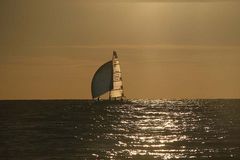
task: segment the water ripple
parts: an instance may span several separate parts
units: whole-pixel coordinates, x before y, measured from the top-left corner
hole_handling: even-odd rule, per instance
[[[78,101],[48,102],[22,102],[5,104],[1,102],[0,121],[1,125],[0,140],[1,145],[0,150],[0,159],[67,159],[71,160],[84,159],[166,159],[227,159],[229,158],[240,159],[240,100],[151,100],[134,100],[124,103],[96,103]]]

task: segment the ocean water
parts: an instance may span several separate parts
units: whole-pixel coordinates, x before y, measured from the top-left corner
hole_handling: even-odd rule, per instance
[[[116,103],[110,103],[106,101],[99,103],[95,103],[85,100],[64,100],[8,101],[0,101],[0,160],[68,160],[101,159],[205,159],[240,159],[240,100],[233,100],[129,100],[128,102]]]

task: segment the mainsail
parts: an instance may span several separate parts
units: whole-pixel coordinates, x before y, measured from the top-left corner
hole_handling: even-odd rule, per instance
[[[120,65],[117,54],[114,50],[113,55],[112,61],[113,65],[113,88],[110,92],[110,99],[114,99],[121,98],[124,96],[123,91],[122,77],[120,67]]]
[[[94,98],[98,98],[102,95],[108,92],[109,92],[109,99],[121,99],[124,97],[123,90],[122,78],[119,61],[118,58],[117,54],[114,50],[112,60],[102,65],[96,72],[92,80],[92,85],[91,87],[93,100]]]

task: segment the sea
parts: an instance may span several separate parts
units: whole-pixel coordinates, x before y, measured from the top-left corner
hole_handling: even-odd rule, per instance
[[[174,159],[240,159],[240,99],[203,99],[159,100],[153,100],[134,99],[125,101],[118,102],[83,100],[0,100],[0,160],[77,160],[134,159],[138,160],[153,159],[164,159],[162,160]]]

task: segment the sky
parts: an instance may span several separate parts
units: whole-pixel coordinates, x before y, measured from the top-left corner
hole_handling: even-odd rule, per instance
[[[128,0],[102,0],[101,2],[94,0],[85,1],[81,0],[0,0],[0,99],[91,99],[91,80],[96,70],[104,63],[112,59],[112,50],[117,50],[122,70],[124,90],[127,98],[159,99],[198,98],[240,98],[240,2],[236,0]]]

